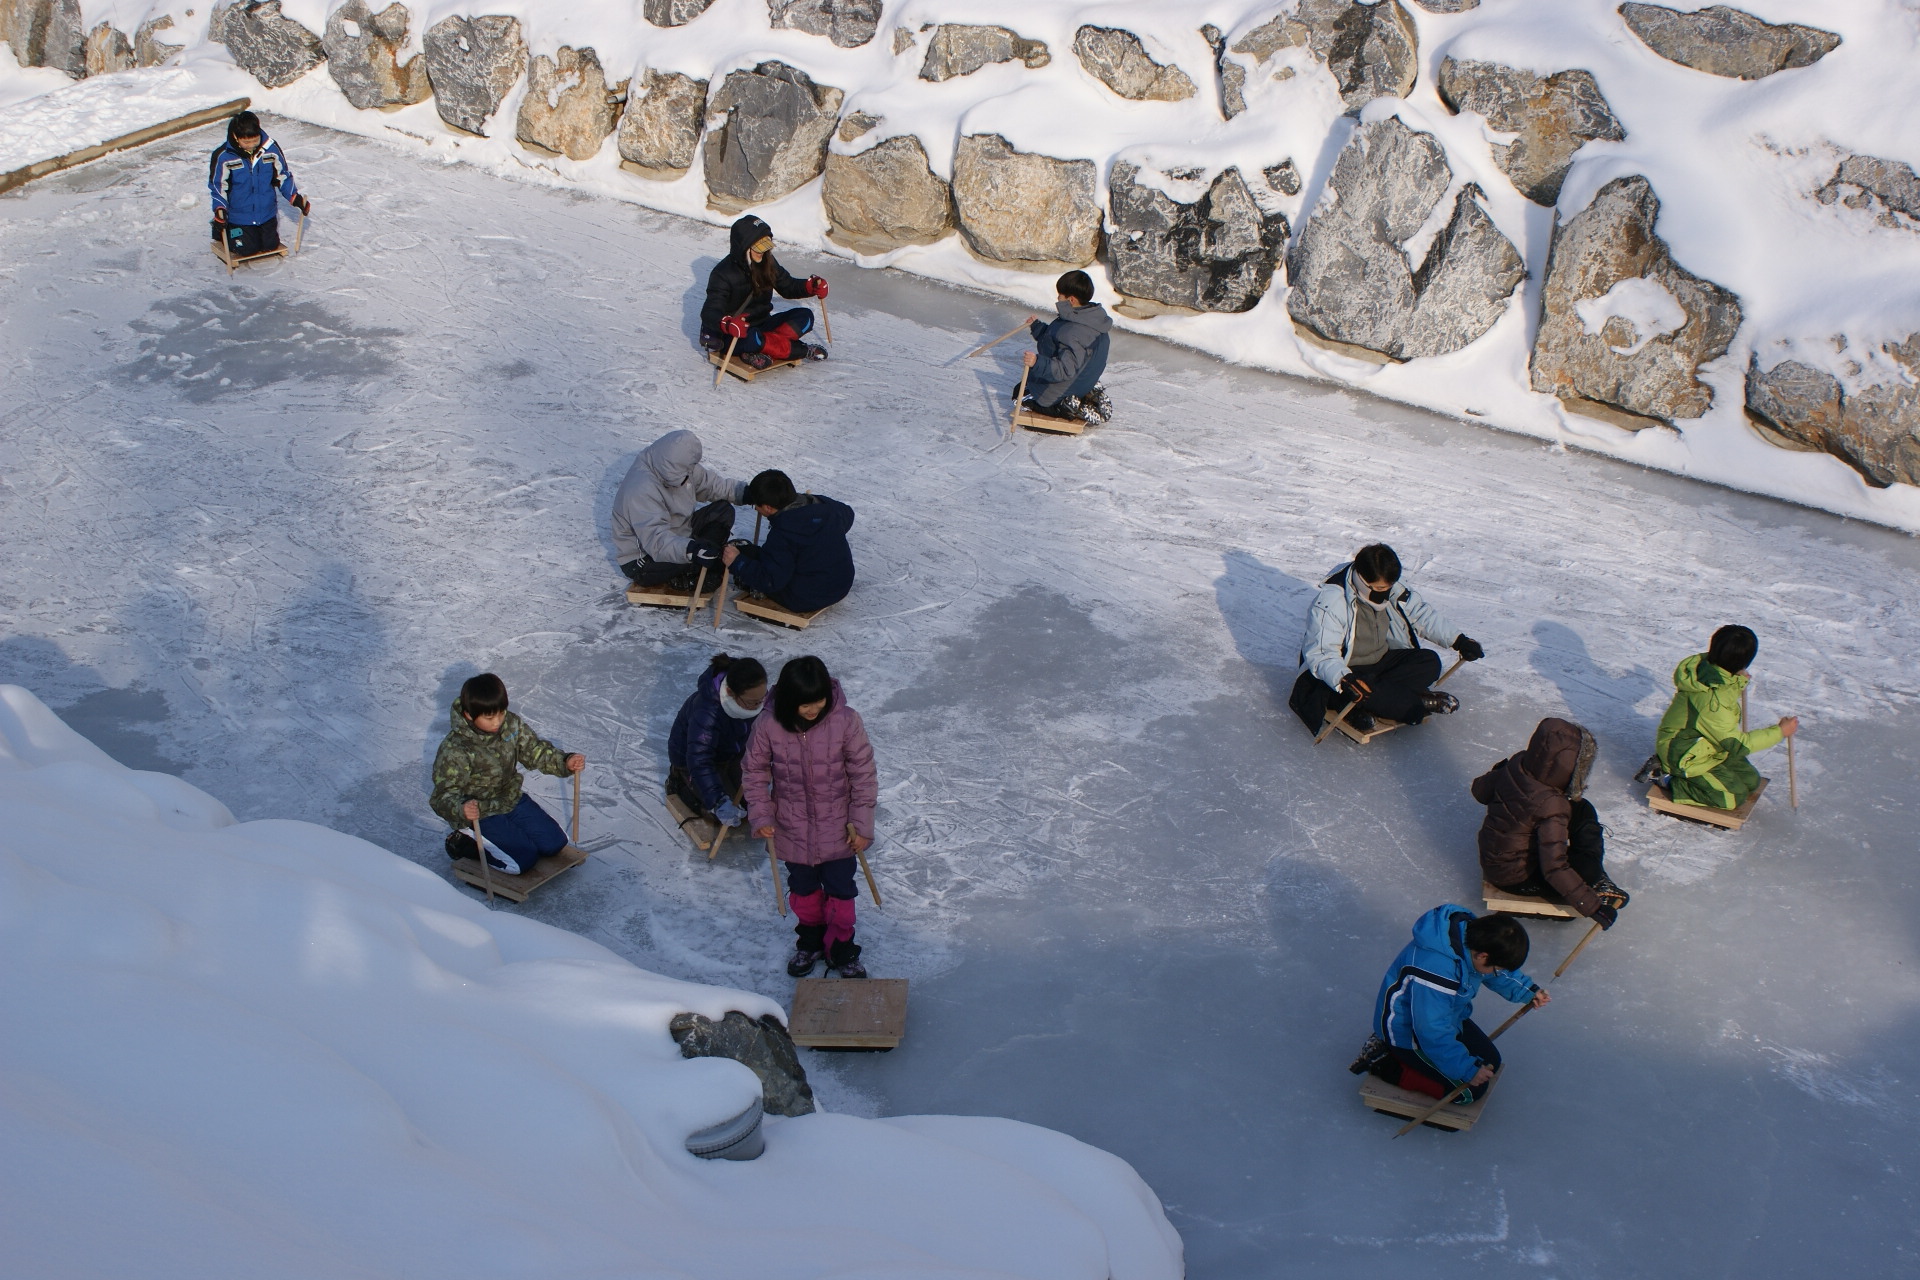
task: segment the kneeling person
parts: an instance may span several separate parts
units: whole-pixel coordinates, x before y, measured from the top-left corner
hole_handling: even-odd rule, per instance
[[[1598,744],[1583,727],[1563,719],[1547,718],[1536,727],[1526,751],[1502,761],[1471,783],[1471,795],[1488,810],[1477,840],[1483,878],[1511,895],[1541,897],[1554,896],[1609,929],[1630,896],[1611,881],[1604,867],[1604,832],[1593,805],[1582,795]]]
[[[1667,777],[1673,801],[1724,810],[1739,809],[1760,785],[1762,779],[1748,758],[1749,754],[1772,747],[1797,733],[1798,717],[1784,717],[1773,726],[1741,732],[1741,701],[1750,679],[1745,673],[1758,652],[1757,636],[1746,626],[1730,625],[1717,629],[1706,653],[1685,657],[1674,671],[1675,697],[1657,727],[1655,759],[1649,762]]]
[[[718,582],[722,549],[732,532],[735,504],[745,501],[746,483],[718,475],[701,465],[704,444],[692,431],[681,429],[666,433],[641,452],[618,488],[612,514],[612,534],[618,563],[628,578],[641,587],[669,586],[694,590],[704,568],[710,585]]]
[[[810,613],[843,600],[853,585],[855,571],[847,534],[856,517],[852,508],[828,497],[797,493],[787,474],[771,469],[757,474],[747,487],[746,501],[770,521],[764,544],[736,543],[725,548],[721,556],[739,588],[767,597],[793,613]]]
[[[298,192],[290,167],[278,143],[265,136],[257,114],[243,110],[230,119],[227,140],[211,154],[208,183],[212,199],[212,239],[221,242],[228,257],[238,259],[279,249],[276,195],[282,195],[305,216],[312,204]]]
[[[747,816],[737,800],[742,788],[742,761],[750,734],[767,695],[767,674],[759,660],[716,654],[679,711],[670,730],[668,790],[697,813],[713,817],[722,827],[741,827]]]
[[[537,736],[518,715],[509,711],[507,689],[497,675],[487,673],[467,679],[451,709],[449,732],[436,753],[430,806],[454,829],[445,842],[450,858],[477,857],[469,831],[478,823],[490,866],[512,876],[531,869],[540,859],[564,849],[569,840],[560,825],[523,792],[519,769],[526,768],[557,776],[580,773],[586,762],[581,754],[562,754],[553,744]]]
[[[1063,274],[1056,282],[1058,318],[1044,325],[1035,316],[1029,326],[1037,351],[1023,354],[1023,363],[1031,369],[1023,408],[1044,416],[1102,424],[1111,418],[1111,404],[1099,382],[1107,363],[1110,344],[1111,318],[1102,306],[1092,301],[1094,289],[1090,275],[1077,269]]]

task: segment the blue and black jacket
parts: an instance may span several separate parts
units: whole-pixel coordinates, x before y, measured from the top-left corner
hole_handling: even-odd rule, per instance
[[[686,772],[706,811],[711,812],[732,795],[718,771],[720,763],[741,761],[755,720],[729,717],[720,703],[720,687],[726,678],[723,671],[702,678],[695,693],[682,704],[669,734],[669,764]]]
[[[1482,1065],[1459,1040],[1459,1031],[1472,1012],[1473,1000],[1483,982],[1510,1002],[1521,1003],[1533,998],[1535,982],[1520,970],[1500,971],[1483,977],[1473,966],[1464,938],[1465,927],[1476,917],[1468,908],[1450,904],[1429,910],[1413,926],[1412,939],[1388,968],[1376,1001],[1374,1033],[1395,1048],[1413,1052],[1433,1068],[1433,1074],[1455,1086],[1464,1085]]]
[[[735,582],[740,588],[768,596],[794,612],[809,612],[829,606],[846,597],[854,583],[855,569],[847,535],[856,517],[852,508],[831,498],[803,494],[771,518],[767,537],[757,556],[741,555],[730,568]]]
[[[291,201],[298,193],[292,173],[283,152],[271,138],[263,136],[260,147],[250,156],[229,140],[213,152],[208,169],[213,211],[225,210],[228,224],[234,226],[257,226],[273,221],[276,216],[276,192]]]

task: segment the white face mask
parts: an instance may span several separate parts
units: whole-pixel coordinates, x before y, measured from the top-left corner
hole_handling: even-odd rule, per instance
[[[759,714],[760,708],[749,709],[742,706],[736,701],[723,681],[719,689],[719,699],[724,712],[730,717],[737,720],[751,720]]]

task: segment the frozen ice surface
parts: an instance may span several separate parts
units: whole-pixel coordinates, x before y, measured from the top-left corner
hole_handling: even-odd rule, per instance
[[[0,563],[0,679],[25,684],[130,763],[174,768],[245,818],[308,818],[364,836],[445,874],[426,768],[460,679],[495,669],[536,728],[591,759],[583,834],[596,858],[522,909],[668,975],[789,997],[763,853],[735,844],[712,865],[681,843],[657,802],[669,719],[711,651],[823,656],[867,717],[882,770],[881,910],[860,907],[874,973],[915,979],[908,1041],[888,1055],[807,1058],[829,1106],[849,1112],[999,1114],[1056,1128],[1128,1159],[1167,1203],[1194,1277],[1898,1274],[1919,1266],[1915,817],[1918,547],[1907,537],[1117,336],[1113,423],[1074,440],[1003,431],[1020,343],[957,359],[1023,314],[1006,303],[791,255],[833,280],[831,361],[716,391],[690,337],[720,232],[601,199],[501,181],[311,127],[272,121],[318,211],[300,257],[226,278],[205,245],[203,132],[55,177],[0,199],[0,507],[9,553]],[[1419,911],[1477,890],[1469,781],[1552,713],[1581,719],[1602,741],[1592,792],[1633,906],[1503,1042],[1511,1069],[1479,1129],[1390,1140],[1346,1073],[1381,972]],[[681,425],[702,433],[712,465],[738,476],[772,465],[858,509],[856,593],[804,634],[733,620],[720,634],[624,604],[604,529],[614,486],[641,445]],[[1461,713],[1363,748],[1311,742],[1284,705],[1311,585],[1371,538],[1396,544],[1416,581],[1489,651],[1451,681]],[[1673,664],[1735,618],[1761,633],[1753,716],[1802,713],[1800,810],[1787,808],[1781,752],[1759,760],[1776,782],[1745,831],[1727,836],[1648,813],[1627,780],[1648,750]],[[1551,972],[1579,927],[1539,925],[1537,970]]]

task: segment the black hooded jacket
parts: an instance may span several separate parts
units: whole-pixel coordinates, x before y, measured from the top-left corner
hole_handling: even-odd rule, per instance
[[[747,252],[754,243],[772,234],[770,227],[760,218],[748,214],[736,221],[731,228],[731,249],[727,257],[715,266],[710,274],[706,299],[701,312],[701,330],[703,334],[720,334],[723,316],[744,313],[749,326],[758,326],[770,316],[772,307],[770,294],[753,292]],[[774,269],[775,289],[782,298],[797,299],[807,297],[805,282],[793,276],[768,255]]]

